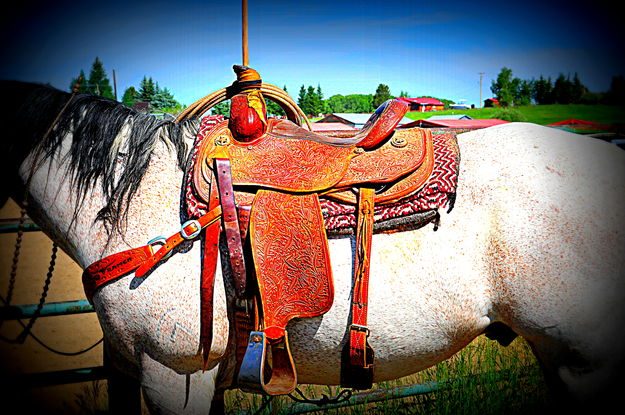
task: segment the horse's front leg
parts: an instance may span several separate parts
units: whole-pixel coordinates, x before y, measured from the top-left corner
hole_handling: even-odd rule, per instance
[[[141,371],[140,378],[144,399],[151,414],[209,414],[213,397],[215,393],[215,386],[219,365],[205,372],[200,371],[190,374],[180,374],[154,360],[144,352],[141,358]]]

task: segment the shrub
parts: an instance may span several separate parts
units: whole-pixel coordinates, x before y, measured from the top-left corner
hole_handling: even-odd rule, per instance
[[[494,118],[512,122],[526,122],[527,120],[525,116],[518,110],[511,108],[502,108],[492,114],[492,118]]]

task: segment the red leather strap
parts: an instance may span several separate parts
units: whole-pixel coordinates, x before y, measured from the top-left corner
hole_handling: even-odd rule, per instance
[[[135,276],[139,278],[143,276],[160,260],[180,243],[185,240],[181,233],[188,235],[199,227],[198,231],[209,225],[220,218],[221,214],[221,207],[217,207],[201,217],[195,222],[188,224],[178,233],[168,238],[163,246],[157,251],[153,252],[152,245],[147,245],[120,252],[106,257],[92,264],[84,270],[82,278],[86,296],[90,302],[93,295],[96,290],[103,285],[119,278],[135,270]]]
[[[152,245],[146,245],[141,247],[132,249],[114,254],[106,257],[92,264],[84,270],[82,277],[83,285],[87,299],[91,302],[93,295],[98,288],[107,283],[115,280],[131,272],[136,269],[148,259],[153,254]]]
[[[143,277],[148,271],[184,240],[193,239],[188,236],[195,234],[199,235],[200,231],[214,221],[218,219],[221,214],[221,207],[217,207],[207,213],[196,220],[186,222],[181,231],[168,238],[163,246],[142,264],[137,270],[135,275],[139,278]]]
[[[221,220],[218,219],[206,227],[202,234],[202,246],[203,250],[202,261],[200,287],[200,343],[202,347],[203,363],[203,370],[205,370],[208,364],[210,351],[213,335],[213,303],[215,276],[219,254],[219,240],[221,228]],[[208,204],[209,211],[219,207],[219,199],[217,187],[213,176]]]
[[[240,227],[238,217],[234,194],[230,161],[228,158],[215,158],[214,160],[221,207],[223,211],[223,222],[229,254],[230,262],[234,279],[234,287],[238,298],[243,298],[246,290],[246,268],[244,258]]]
[[[356,232],[356,254],[354,260],[354,289],[352,299],[352,320],[349,331],[350,345],[350,361],[352,365],[367,368],[370,364],[366,356],[367,348],[367,338],[370,332],[367,326],[368,294],[371,248],[374,220],[374,189],[361,188],[359,193],[358,210],[358,220]]]

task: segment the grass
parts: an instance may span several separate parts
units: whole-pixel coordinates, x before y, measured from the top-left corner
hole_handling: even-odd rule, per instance
[[[522,113],[528,122],[544,125],[551,123],[573,118],[596,122],[606,124],[625,124],[625,106],[599,105],[559,105],[535,105],[515,107],[515,109]],[[497,108],[483,108],[479,109],[453,110],[419,113],[421,112],[410,112],[406,114],[407,117],[415,120],[427,118],[433,115],[465,114],[475,119],[485,119],[492,118],[501,109]]]
[[[440,387],[436,392],[398,399],[387,398],[380,401],[333,409],[319,409],[328,414],[434,414],[438,415],[449,414],[523,414],[539,413],[546,407],[547,401],[544,382],[537,363],[525,341],[517,338],[509,347],[503,348],[496,343],[480,337],[453,357],[417,374],[397,380],[375,384],[374,389],[392,388],[435,381]],[[240,391],[229,391],[225,396],[227,413],[235,414],[241,411],[257,412],[264,402],[260,396],[244,393]],[[260,413],[266,414],[289,413],[293,402],[287,397],[276,397]],[[301,389],[310,397],[320,398],[324,394],[335,397],[341,388],[324,386],[300,385]]]

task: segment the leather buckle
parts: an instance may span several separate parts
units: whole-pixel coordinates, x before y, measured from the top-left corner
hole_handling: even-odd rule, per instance
[[[196,220],[190,220],[186,222],[181,226],[181,228],[180,233],[183,238],[188,240],[193,239],[199,235],[202,229],[202,227],[200,223]],[[194,228],[189,234],[186,229],[189,227],[193,227]]]
[[[368,338],[370,334],[370,330],[368,327],[352,323],[349,328],[351,330],[363,332],[365,333]]]

